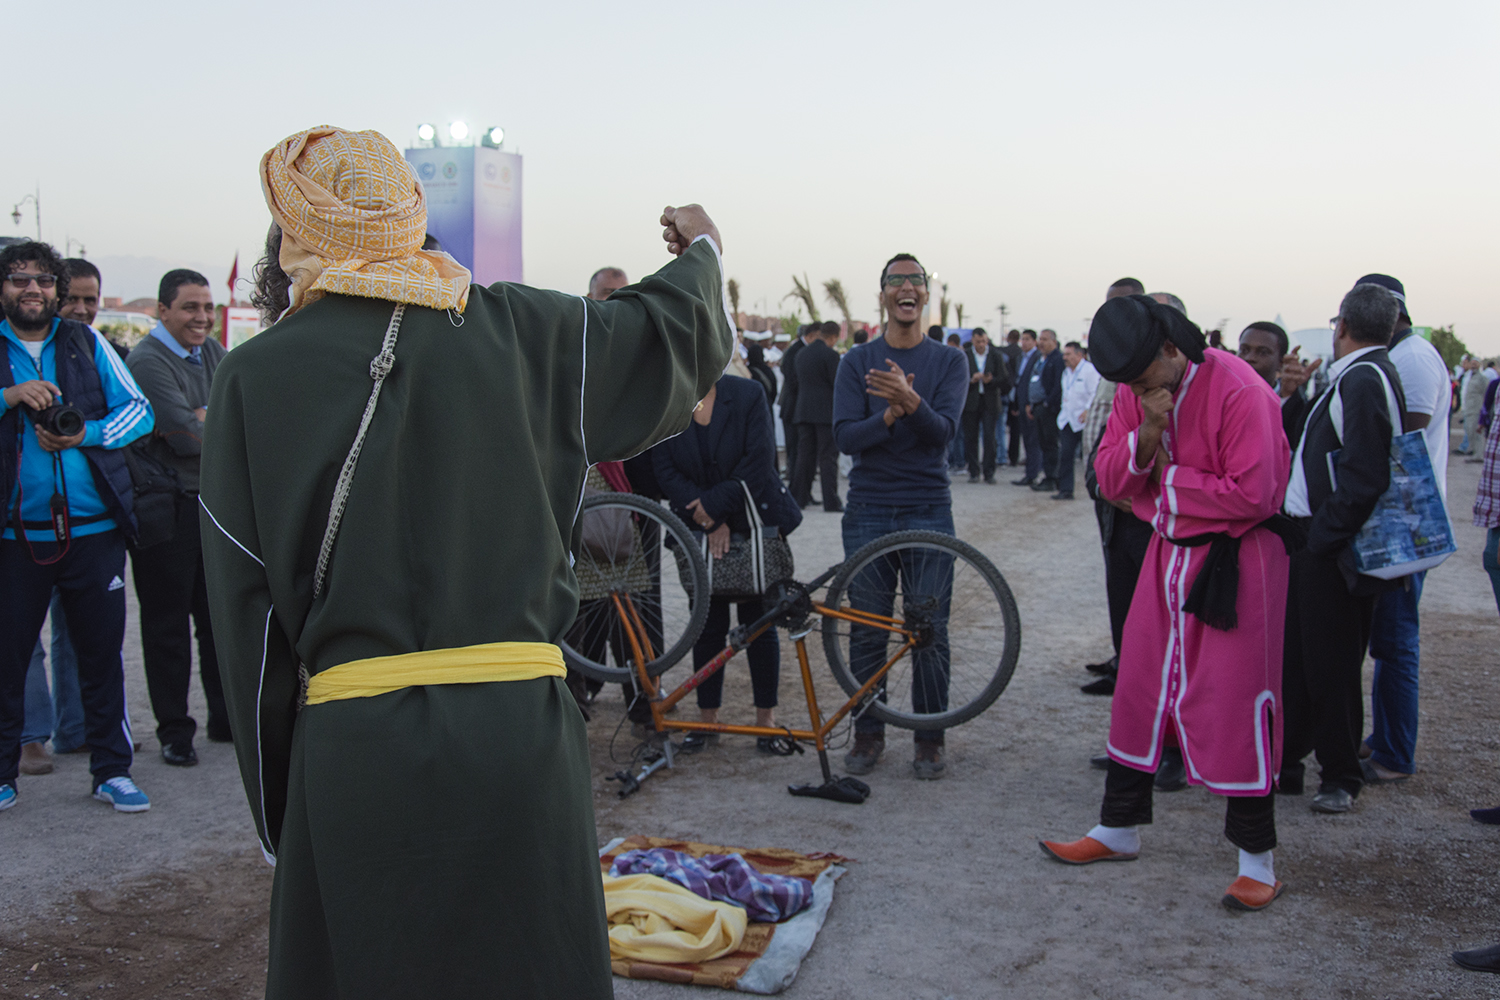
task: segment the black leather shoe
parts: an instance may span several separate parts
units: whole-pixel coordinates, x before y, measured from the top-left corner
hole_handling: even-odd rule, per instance
[[[1116,674],[1118,669],[1118,656],[1113,656],[1108,660],[1100,663],[1088,664],[1085,665],[1085,670],[1096,675],[1107,676],[1112,676]]]
[[[980,476],[976,473],[970,473],[968,477],[968,483],[973,484],[980,482]]]
[[[190,741],[164,744],[161,749],[162,759],[169,765],[181,767],[195,766],[198,762],[197,755]]]
[[[1169,747],[1164,748],[1162,758],[1154,779],[1154,786],[1157,791],[1166,792],[1173,792],[1185,789],[1188,785],[1182,753],[1180,748]]]
[[[1500,807],[1480,809],[1471,810],[1470,814],[1473,819],[1481,823],[1488,825],[1500,825]]]
[[[1045,478],[1031,484],[1031,490],[1038,492],[1053,492],[1057,490],[1057,483],[1055,479]]]
[[[1036,481],[1033,477],[1024,477],[1020,479],[1012,481],[1012,485],[1021,486],[1033,486]]]
[[[1108,770],[1110,759],[1107,754],[1102,754],[1090,758],[1089,762],[1091,767],[1100,770]]]
[[[1050,499],[1055,500],[1074,500],[1075,498],[1073,492],[1059,492],[1052,495]]]
[[[1313,811],[1328,814],[1340,814],[1347,813],[1352,809],[1354,798],[1348,791],[1342,788],[1334,788],[1325,791],[1321,791],[1313,797],[1310,807]]]
[[[1081,692],[1090,695],[1113,695],[1116,685],[1116,678],[1111,675],[1103,677],[1080,686]]]
[[[1495,973],[1500,973],[1500,944],[1488,947],[1461,951],[1452,953],[1452,957],[1457,964],[1468,970]]]

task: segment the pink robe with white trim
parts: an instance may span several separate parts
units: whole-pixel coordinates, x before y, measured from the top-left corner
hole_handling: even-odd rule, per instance
[[[1280,702],[1288,559],[1280,537],[1257,525],[1280,509],[1288,482],[1291,458],[1275,393],[1247,363],[1224,351],[1208,349],[1203,364],[1187,364],[1162,441],[1170,461],[1158,485],[1150,484],[1151,465],[1136,467],[1135,454],[1142,409],[1130,387],[1121,385],[1094,463],[1102,494],[1133,501],[1133,511],[1155,529],[1124,627],[1108,745],[1110,758],[1137,770],[1156,770],[1168,724],[1176,725],[1189,781],[1224,795],[1251,796],[1269,794],[1280,768],[1282,725]],[[1236,629],[1226,632],[1210,628],[1182,609],[1210,546],[1177,546],[1168,539],[1223,532],[1241,538]]]

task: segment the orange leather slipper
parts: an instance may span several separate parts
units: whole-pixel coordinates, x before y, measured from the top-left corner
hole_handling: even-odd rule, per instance
[[[1102,861],[1132,861],[1137,859],[1138,853],[1121,853],[1113,851],[1102,843],[1090,837],[1086,836],[1076,841],[1068,842],[1038,841],[1043,851],[1056,860],[1067,864],[1082,865]]]
[[[1278,880],[1274,887],[1242,875],[1228,888],[1222,899],[1223,905],[1230,909],[1245,911],[1256,911],[1266,908],[1284,891],[1284,884]]]

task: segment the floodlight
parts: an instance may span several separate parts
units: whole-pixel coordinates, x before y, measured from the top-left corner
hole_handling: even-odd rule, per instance
[[[469,134],[469,128],[466,123],[460,120],[452,122],[449,126],[450,136],[456,141],[461,142],[467,138]]]
[[[436,136],[436,130],[435,126],[429,123],[423,123],[418,126],[417,130],[417,134],[420,140],[426,142],[432,142]]]
[[[482,137],[481,141],[484,146],[497,149],[501,147],[504,137],[504,129],[498,126],[494,126],[486,130]]]

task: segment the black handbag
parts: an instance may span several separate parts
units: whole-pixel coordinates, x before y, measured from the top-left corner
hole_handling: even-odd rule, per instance
[[[153,438],[149,436],[144,440],[135,442],[123,449],[133,488],[133,511],[137,526],[134,546],[139,549],[148,548],[172,539],[176,532],[177,504],[186,493],[182,488],[176,471],[163,463],[148,451],[148,442]]]
[[[738,481],[744,493],[750,529],[749,533],[732,533],[728,552],[716,559],[710,557],[707,532],[693,531],[694,541],[699,546],[708,570],[710,594],[715,597],[747,599],[762,597],[773,583],[794,577],[794,560],[789,544],[776,527],[763,524],[748,486],[742,481]],[[692,593],[692,569],[685,554],[673,548],[683,588]]]

